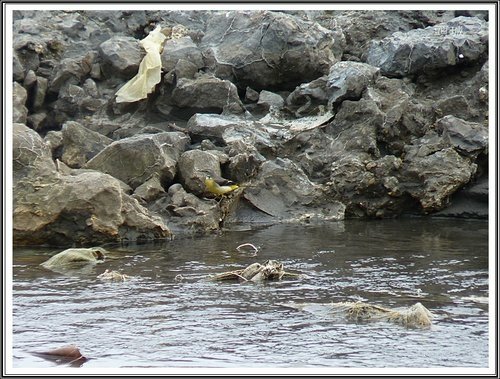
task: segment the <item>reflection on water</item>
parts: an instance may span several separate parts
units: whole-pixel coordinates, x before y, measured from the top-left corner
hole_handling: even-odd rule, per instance
[[[188,238],[160,244],[108,247],[112,257],[104,262],[79,273],[63,275],[44,270],[39,264],[58,251],[53,249],[19,249],[14,252],[13,311],[14,367],[54,367],[53,363],[29,353],[75,343],[90,360],[83,366],[92,368],[113,367],[488,367],[488,236],[487,223],[475,221],[411,219],[379,221],[348,221],[319,226],[280,225],[249,231],[228,231],[218,236]],[[278,305],[287,302],[323,303],[358,300],[393,308],[407,307],[420,302],[436,315],[430,330],[410,329],[382,322],[357,324],[333,319],[325,312],[303,312]],[[210,274],[242,268],[256,261],[263,262],[268,259],[279,259],[288,271],[306,273],[308,278],[261,284],[213,282],[204,279]],[[114,270],[134,277],[126,282],[103,282],[95,277],[107,269]],[[250,251],[237,251],[236,247],[244,242],[261,247],[256,257]],[[179,273],[185,278],[181,281],[174,280]]]

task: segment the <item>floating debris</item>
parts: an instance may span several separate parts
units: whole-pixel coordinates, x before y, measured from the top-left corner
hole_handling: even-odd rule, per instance
[[[73,344],[69,344],[60,348],[42,352],[32,352],[32,354],[53,362],[57,364],[68,364],[75,367],[79,367],[89,359],[84,357],[77,346]]]
[[[127,275],[120,273],[116,271],[111,271],[107,269],[106,268],[105,272],[96,277],[102,280],[113,281],[124,281],[132,277]]]
[[[210,279],[218,281],[232,280],[249,281],[257,282],[267,280],[280,280],[285,277],[298,278],[304,277],[303,275],[294,273],[287,272],[285,271],[281,262],[274,260],[269,260],[262,264],[256,262],[243,269],[231,271],[213,275]]]

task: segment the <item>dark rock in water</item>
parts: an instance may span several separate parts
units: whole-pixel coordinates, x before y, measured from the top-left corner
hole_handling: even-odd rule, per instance
[[[114,141],[109,138],[104,136],[99,133],[87,129],[77,122],[69,121],[63,125],[62,132],[63,141],[62,142],[63,151],[61,160],[70,167],[75,168],[80,168],[84,166],[86,162],[90,160],[108,145]]]
[[[458,17],[447,22],[423,29],[416,29],[404,33],[398,32],[380,41],[373,41],[367,53],[367,63],[380,68],[383,75],[390,76],[403,76],[435,70],[441,68],[465,64],[469,64],[482,58],[486,52],[488,39],[488,23],[478,18]]]
[[[171,182],[177,172],[176,168],[177,162],[182,153],[187,147],[189,139],[185,134],[178,132],[166,132],[150,135],[138,135],[113,142],[85,164],[85,168],[97,170],[111,175],[123,181],[135,189],[156,174],[158,174],[162,183],[167,183]]]
[[[186,78],[179,79],[176,86],[173,91],[169,102],[173,105],[180,108],[188,108],[193,109],[193,113],[198,112],[208,113],[221,112],[227,107],[234,103],[239,109],[239,113],[243,113],[243,106],[238,96],[237,89],[235,85],[229,81],[203,75],[191,80]]]
[[[314,79],[327,73],[330,66],[339,60],[341,52],[335,55],[334,51],[341,51],[344,43],[342,34],[337,34],[315,23],[307,22],[293,16],[278,12],[262,11],[231,11],[229,12],[216,12],[210,15],[205,34],[200,45],[209,68],[220,78],[233,80],[241,88],[251,87],[257,90],[266,89],[271,90],[280,86],[288,86],[292,88],[301,83]]]
[[[12,122],[24,124],[27,120],[28,110],[25,105],[27,100],[27,93],[26,89],[17,82],[13,82],[13,118]]]
[[[145,54],[145,52],[140,45],[139,40],[131,37],[119,36],[115,36],[102,43],[99,47],[99,53],[102,59],[105,64],[101,66],[103,73],[108,77],[120,75],[126,78],[131,78],[137,73],[140,63]]]
[[[478,155],[488,149],[488,128],[478,123],[468,122],[454,116],[449,115],[436,121],[436,129],[443,137],[452,146],[461,154],[475,159]]]

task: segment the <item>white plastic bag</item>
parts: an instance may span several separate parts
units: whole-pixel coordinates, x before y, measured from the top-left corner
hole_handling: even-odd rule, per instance
[[[140,64],[138,73],[116,92],[116,103],[129,102],[135,102],[147,98],[148,94],[152,92],[157,84],[161,81],[161,57],[160,55],[164,41],[167,38],[162,32],[159,24],[151,33],[139,42],[147,52]]]

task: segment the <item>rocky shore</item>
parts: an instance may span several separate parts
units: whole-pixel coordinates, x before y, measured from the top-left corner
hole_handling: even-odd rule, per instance
[[[409,214],[488,218],[488,19],[486,11],[380,11],[18,11],[14,12],[13,69],[13,223],[15,244],[68,246],[171,238],[173,234],[213,232],[231,223],[322,222],[353,217],[384,218]],[[161,54],[161,80],[146,99],[131,103],[116,102],[116,92],[136,74],[146,53],[140,43],[159,24],[166,37]],[[240,189],[222,200],[208,195],[204,185],[206,171],[239,183]]]

